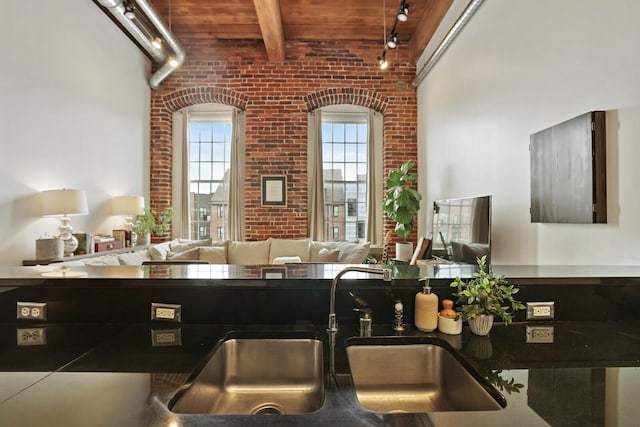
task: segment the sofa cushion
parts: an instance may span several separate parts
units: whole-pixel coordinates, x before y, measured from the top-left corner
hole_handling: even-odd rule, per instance
[[[213,241],[210,239],[202,239],[200,240],[191,240],[193,241],[180,240],[176,243],[172,243],[170,246],[170,250],[175,253],[180,252],[186,251],[186,250],[198,247],[211,246]]]
[[[229,243],[227,254],[227,260],[229,264],[246,265],[260,265],[269,264],[269,258],[270,240],[266,240],[262,241],[249,242],[231,241]]]
[[[280,257],[294,257],[296,256],[300,258],[303,263],[309,261],[309,249],[310,239],[284,239],[270,238],[269,263],[274,264],[274,259]]]
[[[227,264],[227,248],[219,246],[214,246],[212,247],[199,247],[199,260],[207,261],[211,264]]]
[[[164,261],[170,251],[171,246],[177,244],[177,240],[166,242],[154,245],[147,250],[152,260],[157,261]]]
[[[109,254],[111,255],[106,255],[93,258],[88,258],[81,261],[87,266],[119,266],[120,264],[119,260],[117,255]]]
[[[283,257],[278,257],[274,258],[271,264],[278,264],[297,263],[301,263],[302,261],[300,257],[298,256],[281,256]]]
[[[309,253],[309,257],[311,262],[323,262],[318,258],[319,252],[323,249],[329,250],[334,250],[337,248],[338,242],[311,241],[310,246]]]
[[[149,256],[148,250],[144,250],[140,250],[128,253],[119,254],[117,255],[120,265],[141,265],[145,261],[151,260],[150,254]]]
[[[177,252],[170,252],[167,256],[166,260],[171,261],[169,260],[184,261],[199,261],[199,248],[197,247]]]
[[[342,263],[355,264],[360,264],[364,262],[369,252],[370,246],[370,242],[362,243],[364,244],[345,242],[341,242],[337,244],[337,248],[340,252],[338,258],[338,262]]]
[[[337,249],[330,250],[326,248],[322,248],[318,253],[317,258],[317,262],[332,263],[338,262],[340,251]]]

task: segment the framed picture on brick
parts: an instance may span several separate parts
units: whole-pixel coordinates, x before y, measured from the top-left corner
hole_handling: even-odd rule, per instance
[[[265,176],[267,175],[261,177],[262,201],[262,206],[286,206],[286,187],[287,181],[286,176]]]

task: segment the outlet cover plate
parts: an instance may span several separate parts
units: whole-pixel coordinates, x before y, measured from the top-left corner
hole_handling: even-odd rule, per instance
[[[526,305],[527,309],[526,314],[526,320],[534,320],[543,319],[545,320],[554,319],[555,311],[555,305],[553,301],[546,302],[527,302]]]
[[[151,308],[151,320],[157,320],[175,322],[181,322],[181,305],[177,304],[157,303],[152,303]]]
[[[30,346],[47,345],[47,339],[46,328],[42,327],[37,328],[17,328],[17,339],[16,337],[17,346]]]
[[[47,320],[47,304],[38,302],[17,302],[17,312],[16,317],[18,320],[22,320],[26,319],[31,320]]]
[[[181,328],[169,329],[157,329],[151,328],[151,338],[152,346],[154,347],[177,346],[181,346]]]
[[[526,325],[526,343],[554,343],[554,326],[530,325]]]

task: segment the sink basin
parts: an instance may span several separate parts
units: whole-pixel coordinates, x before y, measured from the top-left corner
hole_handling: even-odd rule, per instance
[[[304,338],[273,338],[241,339],[226,339],[218,347],[199,373],[172,400],[169,405],[172,412],[190,414],[295,414],[313,412],[323,405],[324,395],[322,342],[316,339]]]
[[[437,340],[421,341],[399,338],[365,340],[353,339],[347,341],[347,355],[357,398],[361,406],[371,411],[382,413],[414,413],[448,411],[474,411],[499,410],[506,406],[505,398],[461,358],[447,343]]]

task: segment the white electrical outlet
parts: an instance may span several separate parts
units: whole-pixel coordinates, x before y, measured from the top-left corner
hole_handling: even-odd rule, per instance
[[[151,320],[161,320],[179,322],[181,321],[181,305],[175,304],[156,303],[152,303],[151,312]]]
[[[181,328],[176,329],[151,329],[151,336],[152,346],[156,347],[161,346],[181,346]]]
[[[27,346],[46,345],[47,343],[46,328],[17,328],[17,346]]]
[[[45,320],[47,319],[47,303],[29,302],[17,302],[17,319]]]
[[[554,301],[548,302],[527,302],[526,305],[527,306],[526,319],[529,320],[544,319],[548,320],[554,318]]]
[[[526,330],[526,343],[554,343],[554,326],[533,326],[527,325]]]

